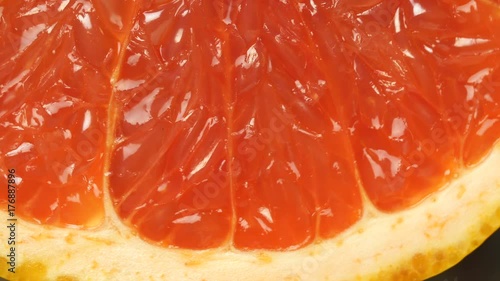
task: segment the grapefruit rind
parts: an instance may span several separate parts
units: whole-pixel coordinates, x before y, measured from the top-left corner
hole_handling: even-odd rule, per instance
[[[368,211],[357,224],[333,239],[318,242],[295,251],[283,252],[261,251],[242,251],[226,248],[199,251],[161,248],[143,241],[120,222],[116,216],[109,216],[105,225],[95,230],[64,229],[32,224],[19,219],[17,230],[17,266],[15,274],[7,273],[5,257],[0,258],[2,276],[11,280],[210,280],[220,281],[237,279],[242,281],[269,280],[420,280],[436,274],[455,264],[478,246],[500,226],[500,145],[497,145],[485,160],[415,206],[404,211],[388,214]],[[7,253],[7,243],[1,243],[0,252]],[[0,240],[7,241],[6,231],[1,231]],[[6,222],[7,214],[1,211],[0,219]]]

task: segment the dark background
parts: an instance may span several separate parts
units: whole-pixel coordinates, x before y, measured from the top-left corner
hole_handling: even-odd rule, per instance
[[[429,281],[500,281],[500,228],[487,240],[478,248],[458,264],[441,274],[426,280]]]

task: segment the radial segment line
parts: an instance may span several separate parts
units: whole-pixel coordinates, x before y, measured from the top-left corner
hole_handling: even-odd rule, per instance
[[[348,152],[352,159],[354,163],[354,174],[358,187],[363,204],[364,212],[372,212],[373,206],[366,193],[363,187],[359,170],[358,164],[355,158],[354,146],[352,142],[350,137],[347,135],[346,137],[348,145],[349,150]],[[324,60],[316,60],[318,68],[323,74],[327,82],[328,91],[335,97],[339,91],[338,82],[331,78],[336,76],[334,74],[327,64],[325,64]],[[307,30],[307,42],[311,49],[319,56],[311,56],[314,57],[320,57],[322,56],[319,50],[316,48],[314,35],[312,34],[316,34],[309,26],[305,21],[303,14],[299,11],[303,10],[299,7],[300,3],[296,0],[292,0],[293,2],[293,6],[301,21],[303,25]],[[346,120],[344,111],[338,110],[337,112],[340,118],[340,122],[343,128],[347,128],[348,127],[345,121]],[[324,12],[322,11],[318,11],[319,13]],[[333,36],[337,36],[334,33]]]
[[[224,110],[226,118],[227,146],[228,179],[229,183],[231,206],[231,225],[229,239],[231,248],[233,246],[234,236],[237,221],[236,214],[236,202],[235,185],[233,175],[233,169],[234,143],[232,138],[233,120],[234,109],[233,106],[233,90],[232,83],[234,74],[233,71],[233,64],[229,55],[231,52],[230,35],[226,28],[225,31],[222,35],[222,57],[223,55],[222,61],[224,66],[225,78],[223,88]]]
[[[131,38],[131,32],[132,28],[126,28],[132,26],[136,19],[135,15],[131,20],[130,25],[125,26],[127,33],[118,38],[120,48],[115,62],[115,66],[112,71],[110,78],[111,92],[108,103],[106,140],[105,146],[106,146],[104,157],[104,167],[103,192],[104,209],[106,218],[113,218],[113,221],[120,221],[117,214],[114,210],[110,192],[109,179],[109,174],[110,170],[112,153],[114,148],[116,124],[118,120],[119,107],[117,103],[117,91],[115,87],[121,73],[122,64],[124,63],[126,50]],[[134,10],[133,14],[137,15],[139,5],[141,1],[134,1],[134,6],[130,8]]]

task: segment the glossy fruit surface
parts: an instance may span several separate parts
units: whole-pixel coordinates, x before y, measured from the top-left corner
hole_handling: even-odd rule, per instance
[[[392,214],[411,210],[426,198],[475,168],[491,151],[500,136],[500,62],[500,7],[495,1],[341,1],[262,0],[258,1],[101,1],[0,1],[0,127],[0,169],[5,175],[10,168],[17,169],[17,213],[20,218],[40,225],[91,230],[105,226],[109,217],[114,215],[135,234],[151,244],[184,249],[293,250],[337,237],[367,217],[373,211]]]

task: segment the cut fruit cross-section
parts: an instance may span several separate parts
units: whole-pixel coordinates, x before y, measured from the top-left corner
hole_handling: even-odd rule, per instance
[[[14,203],[18,227],[19,275],[1,271],[0,277],[34,280],[78,279],[87,280],[232,280],[229,276],[237,273],[242,280],[342,280],[371,279],[417,280],[435,274],[463,258],[500,225],[500,178],[497,171],[500,159],[500,4],[492,0],[450,1],[374,1],[268,0],[120,1],[86,0],[0,1],[0,170],[6,180],[16,178],[0,195],[4,210]],[[2,220],[11,213],[1,212]],[[130,266],[128,260],[141,260]]]

